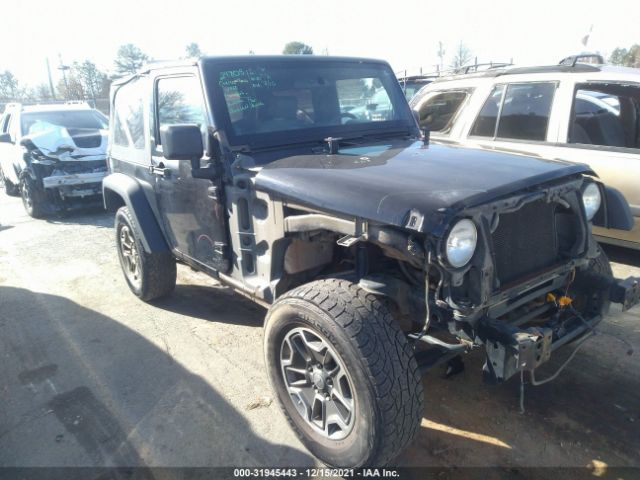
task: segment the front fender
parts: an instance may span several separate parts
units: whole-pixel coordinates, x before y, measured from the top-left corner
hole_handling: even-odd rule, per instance
[[[633,229],[634,225],[634,218],[628,203],[622,193],[616,189],[604,185],[600,192],[604,190],[602,206],[593,219],[593,226],[629,231]]]
[[[151,253],[157,253],[170,251],[161,228],[150,206],[143,189],[139,182],[131,177],[121,173],[113,173],[103,178],[102,189],[105,209],[113,211],[122,206],[127,206],[135,223],[134,228],[138,237],[141,241],[146,252]]]

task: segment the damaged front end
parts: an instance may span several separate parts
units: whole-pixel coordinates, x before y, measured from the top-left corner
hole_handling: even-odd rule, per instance
[[[39,137],[25,137],[21,143],[25,150],[23,157],[25,167],[21,174],[30,178],[31,197],[39,201],[41,209],[49,213],[53,213],[72,208],[92,204],[100,205],[102,192],[101,186],[102,180],[107,174],[106,154],[105,150],[106,140],[99,132],[92,135],[83,134],[80,138],[73,137],[76,145],[55,145],[55,148],[47,148]],[[84,147],[78,147],[77,142],[83,143]]]
[[[626,310],[639,302],[640,286],[637,278],[614,279],[607,258],[591,235],[591,220],[583,202],[585,187],[594,183],[603,193],[605,188],[586,177],[578,176],[569,181],[558,182],[490,203],[461,209],[455,212],[441,212],[446,219],[441,235],[428,237],[424,245],[426,288],[426,320],[421,330],[412,332],[409,337],[429,346],[428,351],[416,354],[424,370],[474,348],[484,346],[487,359],[483,368],[484,379],[490,383],[499,383],[521,372],[532,372],[549,359],[556,349],[589,335],[607,312],[610,302],[618,302]],[[477,234],[477,242],[471,257],[462,265],[456,265],[457,259],[447,249],[451,244],[452,229],[462,220],[474,223]],[[455,239],[461,245],[464,240]]]

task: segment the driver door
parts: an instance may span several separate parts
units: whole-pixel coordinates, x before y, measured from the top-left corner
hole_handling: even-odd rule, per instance
[[[196,179],[192,177],[190,161],[170,160],[163,157],[160,133],[160,128],[167,125],[191,123],[200,125],[203,133],[203,143],[205,144],[208,122],[200,81],[195,71],[191,73],[182,73],[175,75],[157,77],[154,83],[154,140],[152,144],[152,162],[150,170],[155,178],[155,193],[164,229],[173,249],[183,256],[216,271],[225,272],[229,269],[228,240],[224,205],[221,196],[221,180]],[[205,167],[209,159],[205,157],[200,161]]]

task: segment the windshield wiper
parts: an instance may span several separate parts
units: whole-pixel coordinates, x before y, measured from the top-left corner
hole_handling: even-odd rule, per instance
[[[324,139],[324,142],[328,144],[330,153],[336,153],[339,146],[359,145],[368,141],[375,140],[385,140],[391,137],[402,135],[407,137],[411,135],[411,131],[402,129],[402,130],[387,131],[383,132],[367,133],[350,137],[329,137]]]
[[[409,128],[405,129],[401,129],[389,131],[385,131],[366,134],[362,135],[362,137],[376,139],[385,139],[394,136],[402,135],[405,136],[411,136],[411,132]]]
[[[294,141],[288,140],[281,143],[264,145],[254,145],[248,144],[237,147],[231,149],[237,151],[244,153],[255,152],[262,152],[280,149],[284,147],[303,147],[307,146],[314,147],[326,143],[322,140],[312,140]]]
[[[294,141],[290,140],[279,142],[275,144],[259,145],[246,144],[241,146],[234,147],[231,149],[242,153],[259,152],[264,152],[276,150],[286,147],[299,148],[307,146],[312,147],[327,146],[330,153],[336,153],[341,146],[358,145],[373,140],[383,140],[391,137],[400,135],[407,136],[411,136],[411,131],[408,129],[398,129],[389,131],[365,133],[351,136],[333,137],[330,136],[323,139],[306,140]]]

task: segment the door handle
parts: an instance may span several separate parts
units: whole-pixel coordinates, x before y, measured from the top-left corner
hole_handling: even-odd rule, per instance
[[[163,167],[157,167],[153,165],[149,166],[149,172],[154,175],[159,176],[163,178],[169,178],[171,175],[171,170],[162,166]]]

